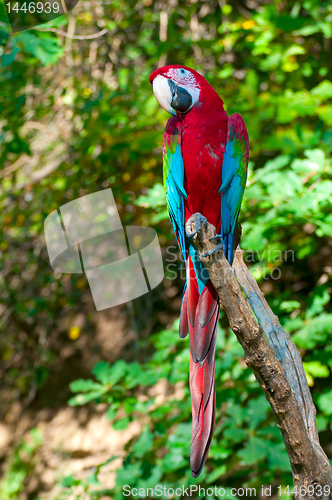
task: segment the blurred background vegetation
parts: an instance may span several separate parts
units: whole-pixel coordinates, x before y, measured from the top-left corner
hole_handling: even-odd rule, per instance
[[[0,164],[1,278],[0,500],[121,499],[123,484],[141,487],[190,485],[234,487],[257,487],[257,499],[262,485],[292,487],[288,457],[264,395],[243,360],[243,352],[221,314],[216,363],[217,410],[216,428],[206,468],[198,479],[192,479],[189,468],[191,424],[188,382],[189,342],[178,338],[177,323],[183,286],[183,267],[166,213],[162,187],[162,135],[168,115],[158,107],[147,78],[156,67],[167,63],[184,64],[201,72],[221,95],[228,113],[240,112],[246,121],[251,143],[249,178],[241,215],[243,230],[242,249],[268,301],[299,347],[318,412],[319,437],[327,454],[332,458],[332,345],[331,341],[332,211],[332,88],[331,73],[332,1],[197,0],[111,0],[82,0],[70,13],[55,20],[52,25],[73,34],[88,35],[107,27],[107,34],[94,40],[70,40],[54,33],[29,30],[12,35],[4,9],[0,3]],[[165,281],[152,292],[130,304],[97,313],[84,275],[60,275],[51,270],[43,235],[43,221],[52,210],[76,198],[111,186],[124,225],[143,224],[156,228],[164,252]]]

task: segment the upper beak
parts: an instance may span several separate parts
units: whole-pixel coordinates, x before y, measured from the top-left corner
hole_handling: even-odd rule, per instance
[[[176,116],[175,110],[181,113],[185,113],[191,108],[192,104],[192,97],[188,91],[182,87],[178,86],[170,79],[166,78],[159,74],[153,81],[153,91],[158,102],[162,108],[174,116]]]

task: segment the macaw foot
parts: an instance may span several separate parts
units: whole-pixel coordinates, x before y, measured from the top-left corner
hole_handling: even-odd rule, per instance
[[[216,234],[215,236],[209,239],[209,241],[214,241],[212,240],[220,239],[223,244],[223,236],[219,234]]]
[[[186,234],[188,238],[192,239],[197,233],[201,231],[203,224],[206,228],[207,223],[207,219],[203,215],[199,213],[195,213],[195,215],[190,217],[187,222],[185,228]],[[193,222],[195,222],[195,228],[193,231],[191,226],[192,222]],[[192,217],[194,218],[194,221],[192,219]]]
[[[219,251],[223,251],[223,239],[222,235],[220,235],[216,234],[215,236],[209,239],[209,241],[212,241],[218,239],[219,241],[219,242],[213,249],[209,250],[206,254],[202,255],[202,257],[206,257],[214,254]]]

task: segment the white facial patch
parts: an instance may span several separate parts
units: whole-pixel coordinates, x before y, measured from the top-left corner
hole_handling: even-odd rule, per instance
[[[168,71],[167,76],[170,76],[175,83],[179,86],[187,90],[190,94],[192,98],[192,105],[190,109],[199,101],[200,91],[200,87],[193,74],[189,71],[183,68],[172,68]]]

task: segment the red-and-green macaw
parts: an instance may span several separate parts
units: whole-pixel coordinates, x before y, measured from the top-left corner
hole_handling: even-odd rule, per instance
[[[207,457],[213,433],[215,420],[215,356],[216,336],[219,313],[219,301],[205,268],[201,264],[195,247],[186,236],[185,224],[191,215],[198,213],[196,227],[206,220],[215,226],[220,241],[219,245],[231,265],[235,246],[235,232],[246,181],[249,152],[249,141],[245,124],[241,116],[236,113],[229,117],[224,109],[222,100],[209,83],[196,71],[180,65],[171,65],[160,68],[152,73],[149,79],[158,103],[172,116],[167,123],[164,135],[163,158],[164,184],[169,215],[181,250],[186,262],[186,284],[182,300],[180,315],[180,337],[186,337],[189,331],[190,345],[190,385],[192,404],[192,436],[190,462],[193,477],[197,477],[201,472]]]

